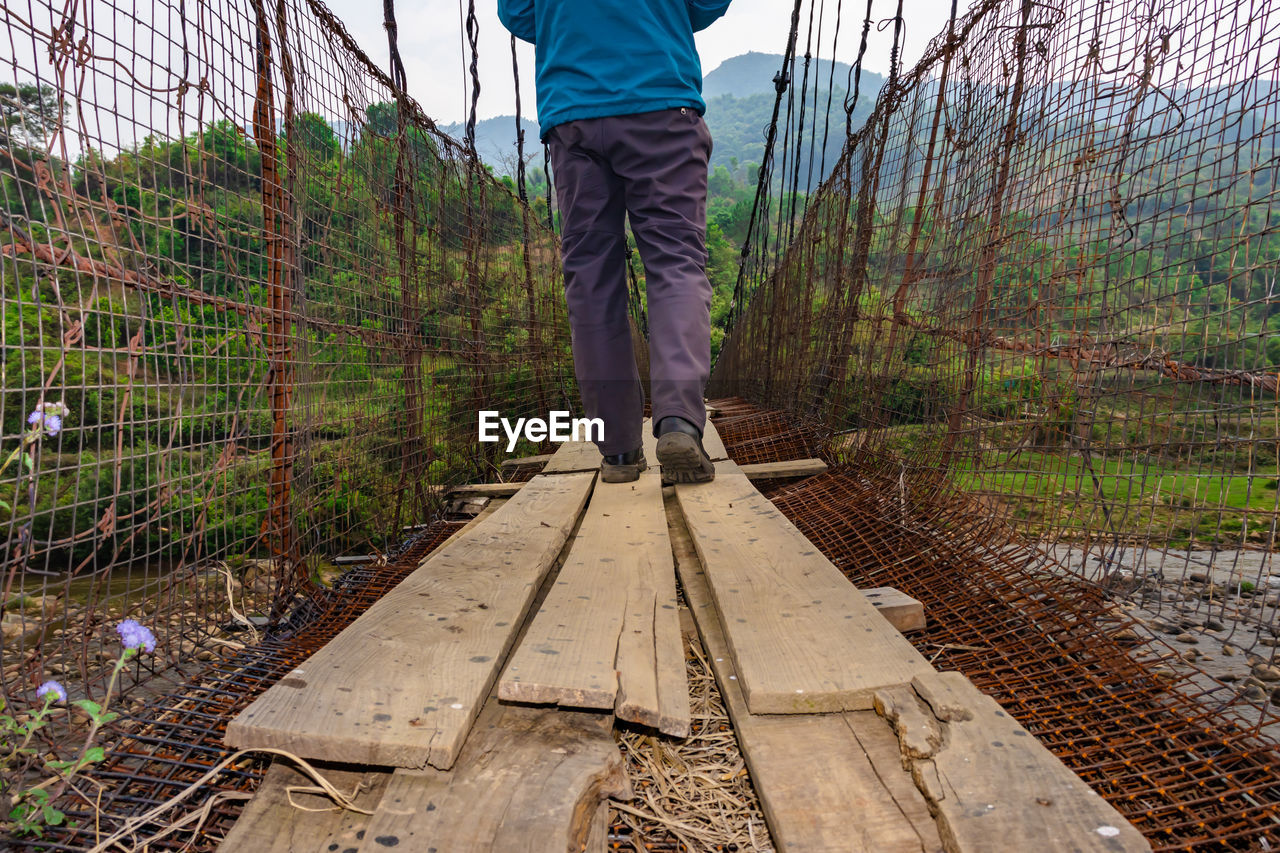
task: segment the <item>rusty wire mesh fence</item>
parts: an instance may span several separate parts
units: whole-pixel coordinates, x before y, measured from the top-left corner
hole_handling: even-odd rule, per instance
[[[798,413],[831,438],[834,454],[879,473],[891,470],[904,507],[954,534],[988,564],[1082,576],[1124,599],[1140,630],[1168,636],[1181,656],[1215,676],[1198,684],[1257,724],[1274,716],[1280,574],[1273,565],[1280,497],[1280,324],[1280,197],[1277,193],[1277,113],[1280,107],[1280,10],[1271,2],[1052,2],[984,0],[950,19],[912,70],[893,69],[870,117],[852,136],[824,182],[808,184],[804,167],[825,127],[801,113],[804,90],[779,97],[778,141],[739,282],[736,320],[714,369],[712,390]],[[1226,673],[1204,643],[1229,645],[1244,672]],[[802,82],[809,57],[792,54],[791,79]]]
[[[3,698],[21,707],[48,673],[74,682],[73,695],[100,695],[118,619],[132,616],[154,627],[161,647],[133,675],[191,659],[224,622],[278,618],[330,574],[335,555],[382,553],[439,510],[445,485],[486,477],[498,445],[476,443],[477,409],[524,414],[564,407],[573,389],[554,238],[510,184],[495,180],[469,149],[445,135],[363,54],[323,5],[302,0],[202,0],[192,3],[6,3],[0,87],[0,347],[3,393],[0,397],[0,556],[4,583]]]

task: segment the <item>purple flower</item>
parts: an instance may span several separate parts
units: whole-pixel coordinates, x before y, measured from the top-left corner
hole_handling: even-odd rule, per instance
[[[153,652],[156,644],[156,638],[149,629],[132,619],[127,619],[117,624],[116,629],[126,649],[141,649],[148,653]]]
[[[54,437],[62,430],[64,418],[70,414],[69,408],[61,401],[40,403],[29,415],[27,422],[34,432],[42,430],[47,437]]]
[[[55,702],[65,702],[67,699],[67,693],[64,687],[60,683],[55,680],[49,680],[40,685],[36,692],[37,697],[43,699],[48,699]]]

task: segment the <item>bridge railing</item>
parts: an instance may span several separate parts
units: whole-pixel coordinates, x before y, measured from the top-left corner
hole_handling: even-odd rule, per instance
[[[932,525],[956,524],[953,495],[938,493],[939,474],[968,502],[963,527],[982,519],[973,546],[997,554],[1025,547],[1034,565],[1071,569],[1134,596],[1170,625],[1222,623],[1233,642],[1270,659],[1276,630],[1280,573],[1272,575],[1280,507],[1280,306],[1280,197],[1277,193],[1280,11],[1271,3],[985,0],[945,26],[913,69],[894,74],[821,187],[810,193],[786,184],[758,210],[756,243],[790,239],[776,252],[744,253],[743,308],[723,347],[713,377],[712,394],[737,394],[804,414],[833,434],[836,453],[892,472],[904,500]],[[773,163],[801,162],[820,127],[788,115]]]
[[[155,627],[160,644],[153,667],[189,659],[225,622],[283,615],[294,598],[332,575],[334,555],[381,554],[439,509],[444,486],[482,474],[493,460],[476,441],[476,409],[497,408],[510,417],[563,406],[572,384],[554,238],[510,183],[496,180],[468,149],[443,133],[358,47],[322,4],[305,0],[200,0],[187,4],[36,3],[5,9],[5,41],[17,49],[0,70],[0,371],[0,560],[4,607],[4,692],[20,704],[49,673],[98,691],[113,622],[133,616]]]

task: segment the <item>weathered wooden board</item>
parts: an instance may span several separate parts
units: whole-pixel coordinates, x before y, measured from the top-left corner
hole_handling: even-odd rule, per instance
[[[633,483],[598,484],[564,564],[498,684],[498,697],[509,701],[558,704],[565,707],[615,709],[621,718],[649,725],[679,736],[687,735],[689,723],[688,696],[675,596],[674,574],[658,471],[650,470]]]
[[[586,849],[603,800],[609,797],[628,799],[631,795],[621,756],[611,734],[612,715],[504,705],[491,700],[478,720],[453,770],[397,770],[364,834],[361,853],[379,853],[390,848],[447,853],[489,853],[495,851],[562,853]]]
[[[725,626],[727,638],[747,703],[753,713],[800,713],[870,709],[877,689],[909,682],[915,675],[933,671],[911,644],[879,615],[862,594],[755,488],[732,462],[717,463],[717,477],[712,483],[677,486],[677,496]]]
[[[338,808],[325,795],[295,792],[290,800],[290,788],[315,786],[315,782],[287,761],[277,760],[270,766],[262,783],[218,848],[221,853],[327,853],[355,848],[370,819],[370,815]],[[366,771],[316,764],[316,769],[346,795],[357,792],[353,799],[357,806],[372,812],[380,800],[392,774],[388,772]]]
[[[923,629],[926,625],[926,617],[922,603],[910,596],[892,587],[881,587],[861,590],[864,597],[876,608],[877,612],[899,631],[905,632]]]
[[[508,499],[500,498],[491,501],[474,516],[435,549],[435,553],[439,553],[446,547],[465,535],[476,526],[495,513],[500,507],[506,503]],[[420,567],[434,555],[429,555],[420,562]]]
[[[531,456],[514,458],[503,460],[500,464],[503,469],[507,470],[519,468],[544,466],[552,460],[554,454],[543,454]]]
[[[728,459],[728,453],[713,423],[708,419],[705,423],[703,437],[703,447],[712,461]]]
[[[740,466],[742,472],[748,479],[755,481],[773,479],[800,478],[812,476],[826,472],[828,468],[827,464],[821,459],[811,458],[785,461],[747,464]]]
[[[766,716],[752,715],[747,709],[706,579],[674,501],[668,503],[672,543],[682,584],[706,652],[709,657],[777,848],[783,853],[885,851],[908,853],[936,853],[942,847],[925,801],[902,766],[896,740],[883,720],[870,711],[829,714]]]
[[[479,484],[471,484],[453,487],[449,491],[450,496],[476,496],[497,497],[513,495],[523,487],[524,483],[481,483]]]
[[[302,756],[340,762],[413,767],[451,767],[471,725],[489,691],[543,579],[560,552],[586,502],[595,475],[538,476],[486,520],[428,558],[423,565],[317,653],[266,692],[230,723],[224,740],[233,747],[278,747]]]
[[[576,472],[598,470],[601,463],[601,454],[594,443],[585,441],[568,441],[561,444],[542,470],[543,474]]]
[[[901,737],[900,750],[919,788],[936,811],[939,831],[949,853],[971,853],[993,850],[1111,851],[1115,853],[1151,850],[1147,841],[1125,818],[1088,786],[989,697],[981,693],[959,672],[920,675],[907,688],[893,688],[876,695],[877,710],[893,721]]]

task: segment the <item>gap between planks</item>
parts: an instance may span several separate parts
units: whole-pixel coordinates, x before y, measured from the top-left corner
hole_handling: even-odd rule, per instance
[[[597,485],[563,567],[499,681],[498,695],[506,701],[557,704],[563,707],[613,709],[618,717],[679,737],[687,737],[690,725],[688,692],[672,562],[658,472],[649,470],[633,483]]]

